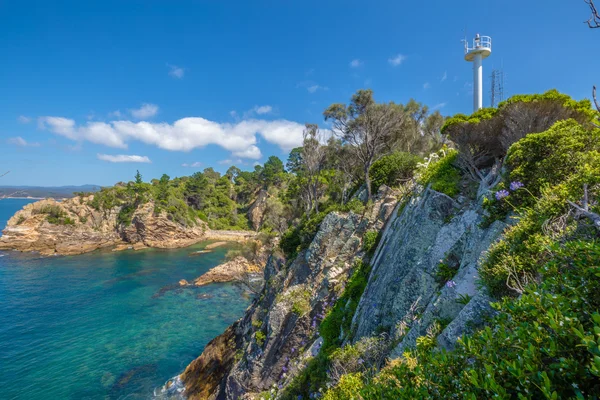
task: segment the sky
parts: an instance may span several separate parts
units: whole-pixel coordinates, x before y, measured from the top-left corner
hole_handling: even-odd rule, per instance
[[[590,15],[584,0],[429,1],[425,2],[330,0],[155,1],[151,0],[56,1],[0,0],[0,173],[11,172],[0,179],[0,185],[108,185],[132,179],[138,169],[146,181],[166,173],[172,177],[188,175],[208,167],[223,172],[232,164],[246,170],[274,155],[285,161],[290,149],[301,144],[304,123],[316,123],[327,129],[322,113],[331,103],[346,103],[358,89],[371,88],[377,101],[406,103],[411,97],[446,115],[472,112],[472,65],[464,60],[463,38],[479,34],[492,36],[492,55],[484,61],[484,106],[489,105],[489,76],[493,68],[502,68],[505,75],[505,95],[543,92],[553,87],[577,99],[590,98],[592,84],[600,84],[600,30],[590,30],[584,22]]]

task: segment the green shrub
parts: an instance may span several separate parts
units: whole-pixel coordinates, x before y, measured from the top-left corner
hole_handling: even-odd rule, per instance
[[[457,196],[460,192],[460,185],[461,177],[460,170],[455,165],[458,154],[456,150],[450,149],[441,151],[431,158],[429,165],[420,172],[419,182],[424,185],[431,185],[431,189],[445,194],[451,197]]]
[[[60,225],[74,225],[75,221],[69,217],[68,217],[66,213],[60,206],[56,205],[46,205],[34,212],[41,214],[47,214],[46,220],[51,224]]]
[[[545,132],[529,135],[513,145],[509,150],[506,163],[510,171],[510,181],[521,181],[530,192],[537,196],[544,187],[557,185],[570,176],[577,173],[586,162],[590,152],[600,151],[600,129],[587,130],[574,120],[559,121]]]
[[[378,245],[381,238],[381,234],[380,231],[375,230],[371,230],[366,232],[363,236],[363,241],[362,248],[367,254],[372,256],[376,249]]]
[[[524,180],[525,187],[509,193],[502,199],[492,201],[505,202],[519,214],[519,222],[505,231],[504,238],[490,247],[487,258],[480,269],[480,277],[493,294],[497,296],[520,294],[525,285],[537,279],[537,267],[551,256],[548,250],[551,244],[557,241],[568,239],[576,233],[578,225],[572,218],[568,218],[569,206],[567,201],[579,201],[583,196],[583,184],[590,186],[589,197],[596,198],[600,193],[597,186],[600,182],[600,154],[597,149],[600,148],[600,130],[584,131],[573,121],[564,121],[556,124],[547,132],[530,135],[513,145],[509,152],[510,177]],[[538,153],[547,154],[547,157],[537,157]],[[580,142],[587,143],[587,147],[581,147]],[[553,164],[548,164],[547,158],[553,160]],[[569,138],[572,133],[574,141]]]
[[[498,312],[488,326],[459,340],[454,351],[431,350],[430,342],[422,340],[415,350],[407,351],[402,359],[394,361],[375,378],[365,382],[355,382],[354,386],[358,392],[354,396],[361,399],[453,399],[457,397],[468,399],[497,398],[596,398],[600,390],[600,299],[600,245],[595,242],[577,241],[551,247],[553,258],[539,269],[542,279],[541,283],[529,286],[520,298],[507,298],[494,306]],[[344,393],[340,394],[334,388],[325,395],[328,399],[343,399]]]
[[[339,383],[330,390],[324,395],[323,400],[347,400],[360,399],[359,394],[360,390],[363,388],[364,384],[360,373],[352,373],[343,376],[340,380]]]
[[[260,330],[255,333],[255,340],[259,347],[261,347],[263,346],[266,339],[266,337],[265,333],[261,330]]]
[[[117,222],[125,226],[129,226],[131,224],[133,215],[136,209],[136,207],[132,204],[125,204],[120,210],[117,216]]]
[[[381,185],[386,185],[392,187],[396,187],[402,182],[412,177],[417,165],[421,160],[418,156],[405,152],[395,152],[381,158],[372,165],[369,171],[369,175],[371,179],[371,184],[372,190],[375,194]]]
[[[457,266],[451,266],[443,262],[440,262],[437,267],[435,275],[436,281],[440,284],[444,284],[452,279],[456,274],[458,270]]]
[[[26,219],[23,215],[19,215],[19,216],[17,220],[16,225],[19,225],[23,223]]]
[[[276,298],[276,302],[285,302],[291,305],[292,312],[299,316],[307,314],[311,309],[310,304],[311,296],[311,292],[301,286],[297,286],[292,288],[287,292],[283,293],[279,293]]]
[[[356,214],[362,214],[364,211],[366,207],[365,203],[363,203],[360,199],[356,198],[353,198],[350,200],[345,204],[339,208],[340,211],[345,212],[352,212]]]

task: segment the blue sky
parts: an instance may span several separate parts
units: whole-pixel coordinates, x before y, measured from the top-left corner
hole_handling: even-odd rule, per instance
[[[541,92],[554,87],[578,99],[590,97],[591,85],[600,83],[600,32],[587,29],[588,8],[581,0],[516,1],[506,0],[402,2],[398,1],[274,1],[27,1],[0,1],[0,171],[11,170],[0,183],[26,185],[109,184],[130,179],[138,168],[147,180],[167,172],[171,177],[186,175],[210,166],[223,172],[232,162],[245,169],[273,154],[285,160],[289,149],[299,143],[304,122],[323,124],[322,111],[333,102],[346,102],[357,89],[372,88],[378,101],[406,102],[410,97],[441,110],[446,115],[471,112],[471,65],[463,60],[462,40],[465,30],[471,39],[476,32],[493,37],[493,53],[484,63],[484,105],[489,104],[489,74],[492,68],[504,66],[506,94]]]

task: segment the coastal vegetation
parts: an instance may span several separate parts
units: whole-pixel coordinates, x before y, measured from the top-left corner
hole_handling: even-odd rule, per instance
[[[275,155],[249,172],[233,166],[223,175],[210,168],[187,177],[172,178],[166,175],[145,183],[139,171],[131,182],[122,182],[92,195],[81,193],[79,199],[100,213],[116,212],[119,225],[128,227],[142,207],[187,228],[205,224],[211,229],[260,231],[260,236],[228,254],[229,261],[240,257],[265,267],[265,281],[252,290],[256,297],[247,317],[226,334],[234,335],[236,368],[249,372],[255,360],[274,347],[288,358],[282,366],[279,359],[267,362],[276,388],[262,394],[262,398],[305,399],[456,398],[457,394],[465,398],[593,398],[600,389],[600,246],[597,241],[600,228],[600,134],[598,114],[589,100],[577,101],[554,90],[541,94],[515,96],[493,108],[447,118],[412,100],[404,104],[376,103],[370,90],[360,90],[352,97],[348,105],[334,104],[326,109],[324,117],[332,122],[333,130],[322,130],[316,125],[306,125],[302,146],[292,150],[285,164]],[[378,285],[384,271],[375,269],[375,261],[390,243],[378,218],[410,221],[412,212],[424,218],[434,214],[438,230],[463,212],[481,220],[465,229],[499,234],[487,244],[477,265],[476,290],[450,296],[454,316],[431,315],[420,331],[416,328],[427,311],[415,303],[404,317],[386,313],[368,335],[356,333],[361,319],[373,317],[360,312],[371,285]],[[433,267],[408,284],[430,286],[435,298],[443,300],[461,281],[462,263],[455,253],[468,246],[460,240],[433,260]],[[460,309],[471,307],[490,308],[494,310],[467,324],[449,344],[440,340]],[[66,226],[83,222],[67,216],[60,207],[48,206],[34,210],[50,224]],[[275,332],[269,314],[272,310],[287,328]],[[346,257],[319,271],[314,265],[338,258],[340,252]],[[348,241],[333,237],[326,248],[323,227]],[[441,242],[459,234],[449,229],[436,240]],[[393,201],[396,211],[381,208],[386,201]],[[320,286],[307,283],[321,275]],[[235,368],[223,365],[223,377]],[[382,306],[373,301],[370,311]],[[386,319],[400,320],[397,324],[387,323]],[[27,223],[19,217],[14,224]],[[406,341],[410,331],[415,337]]]

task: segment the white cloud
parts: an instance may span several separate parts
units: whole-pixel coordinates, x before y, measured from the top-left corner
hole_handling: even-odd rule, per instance
[[[234,110],[233,110],[229,112],[230,116],[233,118],[237,118],[238,115],[236,111]]]
[[[200,168],[203,164],[204,163],[196,161],[198,162],[188,163],[186,163],[182,164],[183,167]]]
[[[122,116],[122,114],[120,110],[117,110],[113,111],[108,114],[109,118],[121,118]]]
[[[185,69],[181,67],[179,67],[175,65],[167,64],[169,68],[169,76],[170,76],[176,79],[181,79],[184,77],[185,73]]]
[[[307,87],[307,91],[310,93],[314,93],[318,91],[319,90],[328,90],[328,87],[326,87],[315,84]]]
[[[314,93],[318,91],[319,90],[323,90],[325,91],[330,89],[326,86],[322,86],[312,81],[302,81],[304,82],[300,82],[295,86],[298,88],[306,88],[306,90],[310,93]]]
[[[115,155],[101,154],[97,154],[97,158],[100,160],[106,161],[114,163],[124,163],[128,162],[133,163],[151,163],[151,160],[147,156],[131,155]]]
[[[445,71],[441,79],[441,82],[444,82],[447,78],[447,72]]]
[[[426,90],[430,88],[431,88],[431,84],[429,82],[425,82],[423,85],[423,88]]]
[[[255,108],[254,109],[256,113],[260,115],[267,114],[272,112],[272,106],[268,105],[263,105],[265,106],[255,106]]]
[[[437,104],[432,107],[431,108],[432,112],[434,110],[436,110],[440,109],[446,106],[447,104],[446,102],[442,102]]]
[[[46,128],[57,134],[78,142],[87,141],[116,148],[127,148],[129,142],[136,141],[155,146],[162,149],[173,151],[187,151],[213,144],[231,152],[235,158],[260,159],[262,155],[260,150],[257,146],[259,136],[263,138],[268,142],[279,146],[282,150],[287,151],[302,144],[304,125],[289,120],[276,120],[270,121],[258,119],[248,119],[233,123],[219,123],[199,117],[189,117],[177,120],[171,124],[167,123],[153,123],[145,121],[138,122],[123,120],[104,122],[90,121],[79,126],[73,120],[62,117],[47,116],[39,119],[40,128]]]
[[[252,145],[247,148],[243,150],[239,151],[234,151],[232,154],[237,157],[243,158],[254,159],[260,159],[262,156],[261,150],[255,145]]]
[[[388,61],[392,66],[398,66],[402,64],[406,59],[407,57],[401,54],[400,54],[388,59]]]
[[[12,137],[7,139],[7,143],[10,144],[22,147],[39,147],[40,145],[39,143],[35,142],[27,142],[26,140],[19,136],[15,137]]]
[[[159,109],[157,105],[146,103],[145,103],[138,109],[133,109],[129,110],[131,114],[134,118],[141,119],[148,118],[153,116],[157,114]]]
[[[359,59],[354,59],[349,63],[350,67],[355,68],[357,68],[363,65],[365,63]]]
[[[31,122],[31,118],[23,115],[20,115],[17,119],[19,123],[23,124],[27,124]]]

